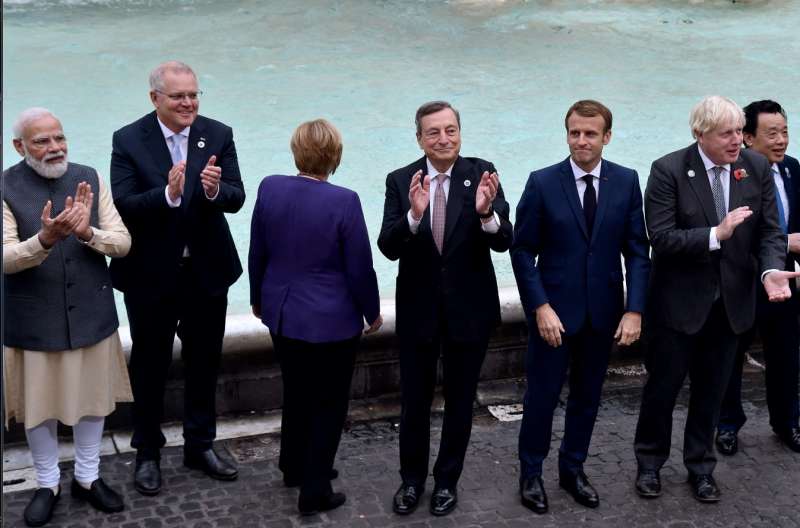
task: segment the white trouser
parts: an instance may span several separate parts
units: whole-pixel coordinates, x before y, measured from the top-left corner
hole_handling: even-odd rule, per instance
[[[82,418],[73,427],[73,435],[75,450],[74,477],[78,482],[88,485],[99,477],[99,458],[104,422],[104,417],[95,417],[87,416]],[[25,430],[29,447],[31,451],[39,487],[46,488],[54,488],[58,486],[60,479],[60,473],[58,465],[58,456],[57,423],[56,419],[50,419],[33,428]]]

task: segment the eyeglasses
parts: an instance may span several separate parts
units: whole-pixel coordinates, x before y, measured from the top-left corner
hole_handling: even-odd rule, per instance
[[[154,90],[154,91],[163,95],[175,102],[181,102],[187,98],[191,101],[196,101],[204,93],[201,91],[196,92],[178,93],[174,93],[170,94],[159,90]]]

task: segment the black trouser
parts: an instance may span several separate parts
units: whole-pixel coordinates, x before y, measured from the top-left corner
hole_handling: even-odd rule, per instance
[[[769,303],[762,289],[759,293],[759,300],[756,319],[756,327],[741,337],[736,362],[722,403],[718,430],[738,431],[746,421],[741,399],[742,372],[744,355],[751,344],[757,328],[760,335],[764,353],[766,393],[770,424],[775,432],[781,434],[792,428],[798,427],[798,374],[800,370],[800,344],[797,307],[795,300],[777,303]]]
[[[684,463],[691,474],[712,474],[716,463],[713,445],[714,431],[718,421],[720,405],[735,359],[738,339],[731,329],[721,299],[714,304],[706,322],[697,334],[687,335],[662,326],[648,324],[645,328],[647,351],[646,366],[649,374],[643,393],[634,446],[639,468],[647,470],[659,470],[669,457],[672,428],[672,415],[676,400],[688,372],[690,379],[690,400],[684,434]]]
[[[201,292],[186,279],[191,274],[185,265],[180,275],[178,291],[172,296],[155,298],[133,291],[126,292],[124,298],[129,320],[132,342],[129,370],[134,399],[133,410],[134,431],[130,445],[137,450],[137,458],[157,460],[166,441],[161,429],[164,395],[176,332],[181,341],[181,355],[184,366],[184,410],[183,431],[185,452],[201,452],[211,448],[216,432],[215,393],[225,327],[227,292],[216,296],[210,296]]]
[[[462,343],[443,338],[423,343],[405,342],[401,337],[400,352],[402,414],[400,424],[400,473],[404,483],[424,486],[428,471],[430,440],[430,414],[436,379],[438,360],[441,354],[443,371],[443,391],[445,407],[440,446],[433,473],[436,485],[444,487],[455,487],[460,476],[471,432],[473,404],[482,363],[486,353],[487,341],[476,343]]]
[[[593,330],[588,321],[575,335],[563,336],[562,345],[553,348],[540,337],[535,321],[531,319],[529,323],[530,332],[526,360],[527,388],[524,401],[524,409],[519,438],[520,478],[524,479],[542,475],[542,464],[550,449],[553,415],[569,368],[569,394],[567,404],[564,433],[559,452],[559,473],[575,475],[581,470],[586,459],[598,410],[613,340],[611,332]]]
[[[306,500],[331,494],[330,476],[347,413],[353,369],[360,336],[341,341],[320,343],[313,343],[281,336],[271,333],[276,354],[280,363],[283,383],[283,397],[280,458],[279,467],[287,480],[301,480],[300,495]]]

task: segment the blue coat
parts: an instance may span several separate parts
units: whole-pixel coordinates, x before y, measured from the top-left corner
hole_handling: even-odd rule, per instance
[[[624,310],[643,313],[650,268],[649,249],[642,209],[642,197],[636,171],[602,160],[596,217],[590,240],[569,159],[560,163],[531,173],[517,209],[511,253],[512,263],[522,303],[527,317],[534,318],[535,309],[548,302],[559,317],[568,335],[574,334],[582,327],[588,315],[593,329],[615,331]],[[625,257],[627,291],[627,305],[624,298],[621,256]]]
[[[252,219],[249,258],[250,304],[260,307],[262,321],[274,332],[285,337],[317,343],[349,339],[361,333],[365,320],[371,324],[380,313],[377,279],[373,266],[367,229],[358,195],[353,191],[325,182],[303,177],[274,175],[264,178],[260,185]]]

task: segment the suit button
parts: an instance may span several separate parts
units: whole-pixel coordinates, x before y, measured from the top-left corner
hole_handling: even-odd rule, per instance
[[[447,271],[446,268],[447,267],[441,267],[441,272],[444,273]]]
[[[76,306],[71,306],[73,305],[69,306],[68,307],[68,311],[72,311],[75,307]]]
[[[75,284],[71,282],[67,283],[66,286],[68,288],[70,288]]]

